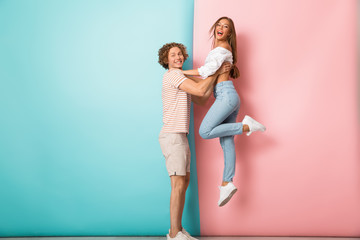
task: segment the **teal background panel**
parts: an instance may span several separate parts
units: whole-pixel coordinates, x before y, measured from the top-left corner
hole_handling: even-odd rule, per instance
[[[157,62],[157,51],[164,43],[175,41],[185,43],[192,58],[193,0],[179,1],[160,0],[156,1],[137,0],[131,1],[99,0],[32,0],[0,0],[0,231],[0,236],[70,236],[93,235],[165,235],[169,227],[169,212],[170,182],[158,141],[158,135],[162,125],[162,109],[161,96],[162,76],[165,71]],[[195,158],[193,153],[191,186],[188,191],[183,224],[194,235],[200,234],[199,212]],[[191,68],[192,62],[187,60],[186,67]]]

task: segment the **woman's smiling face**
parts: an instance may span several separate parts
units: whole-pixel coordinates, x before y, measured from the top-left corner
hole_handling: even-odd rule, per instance
[[[230,34],[230,24],[228,20],[226,19],[222,19],[216,24],[215,31],[215,35],[216,39],[222,41],[227,39]]]

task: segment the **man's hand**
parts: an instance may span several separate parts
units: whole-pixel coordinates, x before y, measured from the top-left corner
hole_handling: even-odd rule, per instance
[[[224,62],[220,68],[218,69],[216,73],[219,75],[223,74],[230,71],[232,67],[232,64],[229,62]]]

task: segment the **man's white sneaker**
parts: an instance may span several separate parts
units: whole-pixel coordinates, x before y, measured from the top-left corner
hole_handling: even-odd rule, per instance
[[[174,238],[171,238],[169,234],[167,234],[167,240],[189,240],[189,239],[185,234],[184,235],[182,231],[179,231]]]
[[[199,239],[192,237],[183,227],[182,229],[182,233],[187,237],[189,238],[187,239],[193,240],[197,240]]]
[[[248,137],[250,134],[256,131],[260,131],[264,132],[266,129],[266,127],[252,118],[250,116],[246,115],[243,120],[242,123],[248,125],[250,130],[250,131],[246,133]]]
[[[230,182],[225,186],[219,186],[220,192],[220,198],[218,202],[218,205],[221,207],[225,205],[232,197],[235,193],[236,193],[237,189],[232,182]]]

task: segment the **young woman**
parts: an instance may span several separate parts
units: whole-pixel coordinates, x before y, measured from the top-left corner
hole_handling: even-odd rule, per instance
[[[219,206],[224,206],[231,198],[237,190],[232,181],[235,173],[235,164],[236,158],[234,140],[234,135],[239,135],[247,131],[247,136],[256,131],[265,131],[266,127],[256,121],[252,118],[246,115],[242,122],[236,122],[237,115],[239,111],[240,104],[240,100],[232,82],[229,77],[235,79],[239,77],[239,72],[236,66],[237,58],[236,37],[236,33],[233,21],[227,17],[220,17],[213,25],[209,31],[213,38],[213,49],[209,52],[204,65],[197,69],[182,71],[187,75],[199,75],[204,79],[216,72],[224,62],[229,62],[233,64],[231,71],[227,73],[218,76],[214,90],[215,101],[207,113],[201,124],[199,131],[200,136],[205,139],[220,138],[220,143],[224,153],[224,165],[223,180],[220,188],[220,197],[218,203]]]

